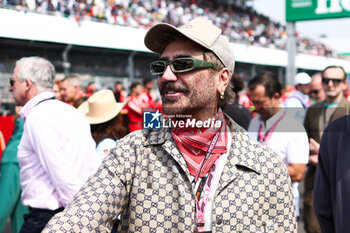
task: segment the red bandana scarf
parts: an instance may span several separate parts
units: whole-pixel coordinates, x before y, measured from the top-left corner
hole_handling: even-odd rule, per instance
[[[197,128],[187,127],[181,128],[177,127],[172,129],[172,135],[179,150],[183,156],[187,164],[189,171],[191,175],[196,177],[200,169],[203,160],[210,145],[213,138],[217,131],[221,131],[220,135],[214,148],[211,154],[204,164],[201,172],[200,177],[204,177],[208,172],[210,168],[221,154],[226,153],[227,149],[227,126],[225,122],[224,116],[220,108],[214,120],[221,122],[221,127],[215,129],[215,123],[213,127],[205,128]]]

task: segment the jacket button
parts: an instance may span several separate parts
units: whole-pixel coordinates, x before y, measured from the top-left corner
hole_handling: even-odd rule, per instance
[[[217,216],[216,221],[217,224],[219,225],[223,223],[223,221],[222,216]]]

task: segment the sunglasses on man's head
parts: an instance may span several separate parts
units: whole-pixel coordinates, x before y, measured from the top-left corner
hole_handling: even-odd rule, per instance
[[[330,81],[332,81],[335,85],[340,83],[341,82],[345,80],[346,79],[336,79],[330,78],[322,77],[322,82],[325,84],[329,84]]]
[[[191,57],[184,57],[182,58],[178,58],[171,60],[161,60],[155,61],[150,64],[150,72],[154,75],[162,75],[165,71],[167,66],[170,65],[171,70],[175,73],[181,73],[188,72],[194,70],[206,68],[213,68],[213,63]]]

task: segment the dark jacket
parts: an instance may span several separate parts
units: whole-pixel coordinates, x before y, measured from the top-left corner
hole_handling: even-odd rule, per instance
[[[314,189],[314,209],[323,233],[338,233],[349,232],[350,226],[350,143],[350,115],[347,115],[332,122],[326,129],[322,137],[319,153],[319,162],[316,169]]]
[[[249,109],[238,103],[238,99],[235,99],[234,103],[224,109],[224,113],[225,113],[239,125],[245,129],[246,131],[252,118],[252,117],[250,109]]]
[[[324,110],[323,102],[321,102],[313,105],[309,107],[306,114],[304,124],[305,129],[307,132],[309,138],[313,138],[315,141],[319,143],[321,139],[321,135],[323,130],[324,130],[322,126],[319,123],[320,120],[323,114]],[[342,98],[338,106],[330,118],[330,122],[349,113],[350,111],[350,102],[348,101],[344,98]]]

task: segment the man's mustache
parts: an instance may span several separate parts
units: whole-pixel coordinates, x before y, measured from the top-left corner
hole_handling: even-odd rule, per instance
[[[162,83],[161,87],[160,88],[160,94],[163,95],[166,93],[164,92],[173,91],[178,92],[182,92],[186,93],[190,91],[185,87],[180,84],[172,82],[168,82],[166,83]]]

